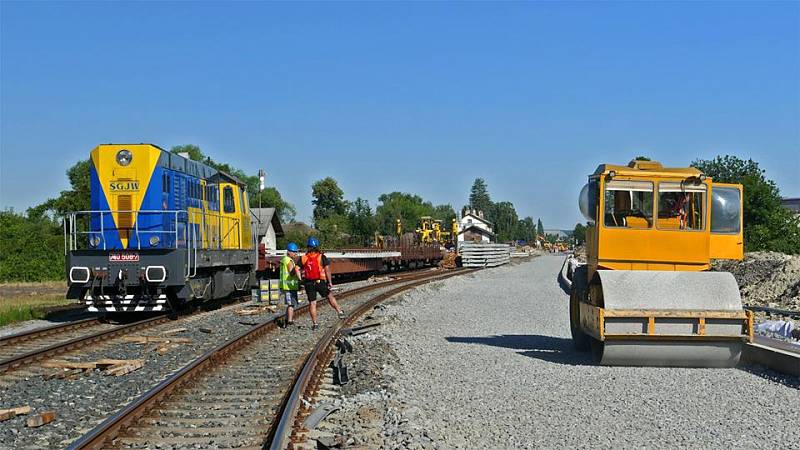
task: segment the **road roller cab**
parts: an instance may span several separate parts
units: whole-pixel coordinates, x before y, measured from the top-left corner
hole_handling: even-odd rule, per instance
[[[715,183],[696,168],[665,168],[656,161],[633,161],[626,166],[603,164],[592,174],[580,194],[579,205],[589,224],[587,231],[587,264],[580,267],[573,276],[570,315],[573,340],[579,349],[591,349],[601,364],[693,366],[711,367],[736,365],[743,342],[752,338],[752,316],[743,310],[737,284],[731,273],[709,272],[711,259],[743,259],[742,185]]]

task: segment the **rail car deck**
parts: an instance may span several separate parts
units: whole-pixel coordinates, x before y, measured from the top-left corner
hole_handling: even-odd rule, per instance
[[[373,273],[389,272],[402,269],[412,269],[436,265],[444,256],[445,252],[440,247],[432,245],[424,246],[404,246],[381,248],[360,248],[346,249],[324,252],[331,261],[332,276],[344,276]],[[259,249],[258,268],[258,274],[276,275],[278,270],[281,257],[286,253],[282,251],[270,254],[262,244]]]

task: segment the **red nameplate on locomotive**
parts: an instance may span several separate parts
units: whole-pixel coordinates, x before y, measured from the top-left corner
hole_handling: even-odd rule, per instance
[[[109,253],[109,262],[139,262],[139,253]]]

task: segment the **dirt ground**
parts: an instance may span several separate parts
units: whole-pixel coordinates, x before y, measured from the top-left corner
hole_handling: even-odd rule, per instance
[[[0,299],[22,297],[27,296],[50,295],[65,294],[67,285],[65,281],[51,281],[47,282],[23,283],[0,283]]]

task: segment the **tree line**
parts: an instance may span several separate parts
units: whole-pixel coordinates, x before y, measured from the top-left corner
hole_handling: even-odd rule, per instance
[[[540,218],[534,224],[534,219],[529,216],[520,219],[512,202],[504,201],[496,202],[492,201],[487,184],[483,178],[476,178],[471,188],[469,198],[469,208],[483,212],[485,218],[491,222],[498,242],[520,241],[527,242],[532,242],[539,236],[544,236],[544,227]]]
[[[447,228],[456,214],[451,204],[435,205],[416,194],[397,192],[381,194],[374,210],[367,200],[359,197],[349,200],[333,178],[327,177],[312,184],[313,228],[295,222],[296,208],[284,199],[275,187],[267,187],[259,192],[259,178],[227,164],[215,161],[193,144],[170,148],[173,153],[188,153],[191,159],[202,162],[237,177],[248,186],[250,206],[274,207],[288,230],[279,246],[291,240],[301,243],[311,234],[319,235],[327,248],[368,245],[375,235],[395,235],[395,221],[400,218],[404,232],[414,232],[422,215],[442,220]],[[22,213],[11,210],[0,211],[0,282],[64,279],[65,257],[62,218],[68,212],[90,209],[90,164],[87,158],[78,162],[66,171],[70,188]],[[717,182],[740,183],[744,186],[745,251],[768,250],[800,255],[800,224],[797,217],[781,205],[780,192],[775,183],[767,178],[757,162],[730,156],[721,156],[711,160],[696,159],[692,164]],[[485,218],[491,222],[498,242],[519,241],[530,242],[545,233],[542,222],[529,217],[519,218],[513,204],[507,201],[492,202],[485,179],[477,178],[471,187],[468,207],[482,211]],[[573,238],[581,242],[585,239],[585,224],[578,223],[573,231]]]

